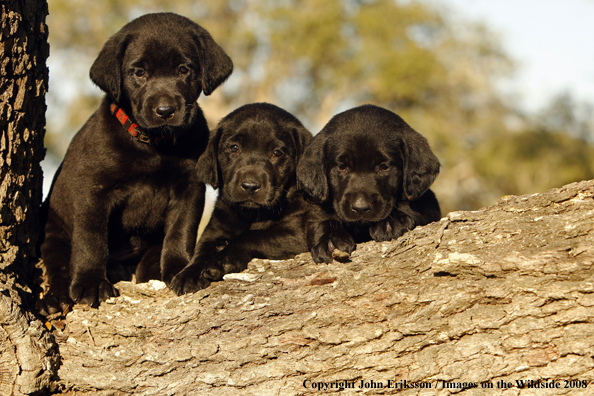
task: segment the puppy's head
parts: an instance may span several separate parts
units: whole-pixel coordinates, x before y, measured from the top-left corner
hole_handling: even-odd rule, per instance
[[[198,175],[201,181],[220,189],[219,197],[230,205],[246,209],[274,208],[286,193],[288,188],[296,184],[295,172],[298,161],[302,154],[305,146],[311,138],[311,133],[291,114],[276,106],[265,103],[256,103],[243,106],[226,116],[211,133],[206,152],[199,158],[197,166]]]
[[[316,135],[306,149],[297,169],[297,175],[300,185],[307,193],[320,202],[330,202],[341,221],[363,223],[376,222],[386,218],[398,201],[419,199],[429,188],[439,171],[439,162],[430,149],[426,139],[416,132],[397,115],[387,110],[371,105],[365,105],[347,111],[337,115]]]
[[[90,77],[108,96],[122,107],[140,127],[149,131],[156,128],[181,127],[188,126],[200,112],[196,103],[202,91],[208,95],[222,83],[232,72],[233,65],[229,57],[215,42],[207,31],[187,18],[171,13],[147,14],[134,20],[125,26],[107,41],[91,68]]]

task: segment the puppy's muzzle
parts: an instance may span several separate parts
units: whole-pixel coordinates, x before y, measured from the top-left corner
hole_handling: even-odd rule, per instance
[[[140,125],[146,129],[156,128],[166,126],[179,127],[184,125],[188,121],[187,116],[188,107],[183,97],[178,94],[165,94],[158,91],[158,95],[154,95],[146,99],[142,107]]]
[[[235,172],[232,179],[229,184],[229,196],[233,201],[238,202],[250,203],[261,205],[266,204],[269,200],[273,198],[275,189],[274,176],[265,170],[266,164],[260,162],[256,164],[243,165],[241,169]]]
[[[385,203],[378,194],[369,194],[359,191],[355,191],[357,192],[345,193],[340,205],[342,215],[346,221],[357,221],[370,222],[381,220],[381,218],[384,214],[382,209],[385,209]]]
[[[372,209],[372,207],[371,203],[368,198],[363,195],[358,195],[355,199],[351,206],[351,210],[355,215],[362,216],[364,215]]]
[[[175,106],[167,105],[160,105],[162,106],[157,106],[155,110],[155,114],[160,118],[165,119],[163,120],[168,120],[172,118],[177,110]]]
[[[255,194],[259,191],[261,187],[261,183],[258,181],[251,179],[246,179],[241,182],[241,187],[243,191],[251,195]]]

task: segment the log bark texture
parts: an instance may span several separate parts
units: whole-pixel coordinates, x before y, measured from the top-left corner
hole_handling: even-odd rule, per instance
[[[49,52],[45,20],[48,10],[46,0],[2,0],[0,27],[0,396],[38,394],[48,389],[51,379],[57,368],[57,349],[52,336],[32,313],[33,301],[31,288],[37,256],[40,231],[39,220],[39,211],[42,195],[42,174],[40,162],[44,155],[43,143],[45,123],[45,94],[47,87],[48,73],[46,62]]]
[[[178,297],[158,283],[142,284],[118,283],[122,295],[93,310],[77,305],[64,321],[55,321],[62,363],[58,373],[63,394],[73,395],[297,395],[335,391],[342,385],[347,388],[340,394],[449,395],[470,387],[466,394],[489,395],[528,395],[593,394],[594,386],[594,181],[586,181],[535,195],[503,198],[495,205],[478,211],[450,213],[440,221],[414,230],[392,242],[360,244],[349,261],[316,265],[306,253],[285,261],[252,260],[248,269],[195,294]],[[540,388],[521,388],[521,381],[531,381]],[[399,387],[418,385],[431,389]]]

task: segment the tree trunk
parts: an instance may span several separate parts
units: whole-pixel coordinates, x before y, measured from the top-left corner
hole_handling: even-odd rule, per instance
[[[40,321],[31,313],[33,296],[30,288],[34,275],[34,264],[38,257],[38,245],[40,232],[39,219],[39,210],[42,194],[42,174],[40,162],[44,155],[43,142],[45,122],[45,97],[48,75],[46,61],[49,51],[45,21],[47,13],[47,2],[38,0],[3,0],[0,33],[0,263],[0,395],[13,395],[32,394],[48,388],[52,374],[56,372],[57,352],[53,338]]]
[[[118,283],[122,295],[92,310],[77,305],[64,321],[54,321],[63,363],[58,372],[63,395],[297,395],[346,389],[340,394],[392,394],[403,389],[401,395],[457,393],[468,387],[473,395],[530,395],[593,394],[594,372],[594,180],[535,195],[503,198],[498,204],[475,212],[452,212],[440,221],[414,230],[391,242],[361,244],[348,261],[316,266],[308,253],[286,261],[253,260],[247,269],[194,294],[178,297],[157,283],[145,284]]]

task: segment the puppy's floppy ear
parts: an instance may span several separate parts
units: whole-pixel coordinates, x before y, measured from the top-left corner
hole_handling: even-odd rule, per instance
[[[129,40],[129,36],[122,34],[114,34],[106,43],[100,52],[97,58],[94,62],[90,70],[90,78],[95,84],[109,96],[117,102],[121,100],[122,74],[122,68],[123,56]]]
[[[427,140],[417,132],[409,128],[405,133],[401,144],[401,148],[403,155],[403,163],[404,167],[403,172],[403,190],[402,199],[412,201],[419,199],[429,188],[439,173],[440,164],[436,156],[431,150]]]
[[[216,128],[210,132],[209,142],[205,151],[199,158],[196,165],[197,176],[200,181],[211,186],[216,189],[219,188],[220,181],[218,157],[218,152],[219,142],[222,132],[222,128]]]
[[[309,143],[306,147],[304,152],[299,161],[297,168],[297,174],[298,186],[319,202],[324,202],[328,200],[329,196],[329,190],[328,181],[326,173],[325,146],[325,137],[318,134]]]
[[[195,30],[199,51],[199,59],[202,77],[202,86],[204,94],[208,96],[221,84],[229,77],[233,70],[233,64],[230,58],[220,46],[215,42],[210,33],[198,25],[196,25]]]
[[[311,132],[302,126],[297,127],[292,130],[293,141],[294,145],[296,154],[297,161],[299,161],[304,153],[306,147],[308,143],[312,140],[312,136]]]

